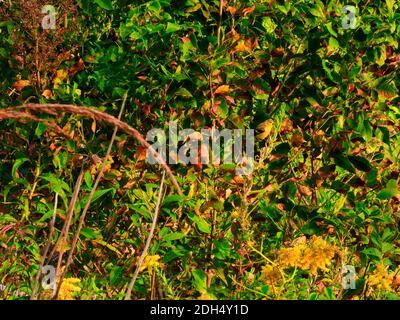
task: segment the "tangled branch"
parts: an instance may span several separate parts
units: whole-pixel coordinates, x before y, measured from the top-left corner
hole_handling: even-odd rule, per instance
[[[46,113],[54,116],[58,116],[63,112],[80,115],[100,121],[111,125],[115,127],[129,135],[134,137],[141,145],[147,148],[162,167],[170,178],[180,196],[183,194],[179,185],[171,170],[159,153],[145,140],[141,133],[126,123],[106,113],[93,109],[87,107],[62,104],[25,104],[21,106],[8,108],[0,110],[0,120],[7,119],[27,119],[33,121],[44,123],[58,132],[62,132],[62,129],[56,124],[42,119],[30,113],[33,111]]]

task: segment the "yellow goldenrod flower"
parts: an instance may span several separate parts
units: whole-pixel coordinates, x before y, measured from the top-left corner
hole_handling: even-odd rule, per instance
[[[162,265],[159,261],[160,260],[160,256],[158,255],[150,256],[152,255],[146,255],[146,257],[145,257],[142,265],[140,268],[139,272],[143,272],[142,271],[147,268],[150,275],[152,275],[152,272],[154,267],[158,267]]]
[[[332,260],[336,254],[340,254],[339,248],[327,242],[323,239],[321,237],[313,236],[308,243],[300,243],[292,247],[286,248],[282,248],[278,250],[278,264],[284,268],[297,267],[305,270],[309,270],[311,274],[315,275],[320,271],[327,272]]]
[[[280,265],[284,268],[295,267],[299,267],[299,263],[306,246],[305,244],[300,244],[290,248],[281,248],[278,252],[278,259],[279,265]]]
[[[281,274],[277,268],[271,265],[267,265],[263,267],[261,273],[261,279],[265,279],[267,284],[271,285],[275,285],[281,278]]]
[[[247,243],[248,246],[253,247],[256,243],[256,242],[252,240],[248,240]]]
[[[65,278],[62,283],[60,289],[58,297],[61,300],[74,300],[75,298],[75,294],[80,292],[81,288],[78,286],[81,282],[81,280],[77,278]]]
[[[391,285],[393,281],[394,274],[388,272],[388,268],[384,266],[384,264],[383,263],[379,263],[374,271],[368,278],[368,284],[370,287],[374,287],[379,290],[392,291],[392,289]]]

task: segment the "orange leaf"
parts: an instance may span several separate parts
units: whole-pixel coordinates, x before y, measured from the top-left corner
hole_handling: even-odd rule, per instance
[[[278,209],[282,211],[285,211],[285,205],[282,203],[278,203],[277,206]]]
[[[56,149],[56,145],[53,143],[51,143],[51,145],[49,147],[50,150],[53,151]]]
[[[235,15],[235,14],[237,10],[236,8],[231,6],[227,6],[226,9],[227,11],[231,13],[231,15]]]
[[[29,80],[20,80],[16,81],[13,85],[13,89],[14,88],[18,91],[22,91],[23,89],[24,88],[31,85]]]
[[[283,48],[277,47],[279,48],[275,48],[271,51],[271,55],[274,57],[281,57],[283,56],[285,51],[284,50]]]
[[[136,183],[137,185],[137,181],[133,180],[129,180],[123,187],[124,189],[128,189],[132,188]]]
[[[42,96],[43,96],[47,99],[49,99],[54,96],[54,95],[51,90],[47,89],[43,91]]]
[[[233,97],[229,96],[224,96],[225,100],[229,102],[230,104],[234,105],[235,103],[235,101]]]
[[[230,89],[228,85],[223,85],[219,87],[215,90],[214,94],[216,95],[219,94],[225,94],[231,91],[230,90]]]
[[[84,62],[82,58],[80,58],[77,64],[73,65],[68,71],[69,76],[70,75],[73,75],[80,71],[82,71],[84,68]]]
[[[244,184],[245,182],[244,178],[240,175],[235,175],[233,179],[232,178],[232,183],[235,184]]]
[[[136,151],[135,156],[138,160],[138,161],[145,160],[147,156],[147,148],[143,146],[139,146]]]
[[[254,11],[255,7],[254,4],[253,6],[246,8],[242,11],[243,16],[245,17],[249,15]]]

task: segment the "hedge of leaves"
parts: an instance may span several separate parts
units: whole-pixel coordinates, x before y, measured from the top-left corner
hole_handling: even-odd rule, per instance
[[[0,108],[20,105],[26,102],[61,103],[90,106],[117,116],[123,94],[128,90],[128,103],[122,119],[145,135],[152,127],[167,131],[172,121],[177,121],[180,129],[225,128],[257,128],[255,169],[251,175],[237,176],[230,165],[171,165],[184,194],[180,197],[170,183],[164,199],[155,235],[134,288],[134,299],[396,299],[400,288],[399,191],[400,139],[399,73],[400,7],[396,1],[229,0],[79,1],[32,1],[18,0],[10,8],[5,0],[0,6]],[[82,165],[86,168],[80,196],[76,205],[73,224],[74,229],[91,190],[97,168],[89,161],[92,155],[104,156],[113,129],[91,119],[67,115],[56,120],[66,135],[61,136],[42,124],[7,120],[0,122],[0,281],[7,289],[0,294],[11,299],[16,288],[30,295],[48,233],[56,192],[60,197],[56,223],[56,236],[62,228],[75,181]],[[63,293],[64,297],[86,299],[122,299],[145,243],[156,203],[161,174],[159,168],[146,162],[146,151],[125,134],[119,133],[110,161],[90,209],[73,264],[68,273],[75,294]],[[54,4],[58,10],[56,32],[40,29],[41,5]],[[342,288],[343,265],[355,266],[356,289]],[[356,28],[342,28],[344,5],[356,6]]]

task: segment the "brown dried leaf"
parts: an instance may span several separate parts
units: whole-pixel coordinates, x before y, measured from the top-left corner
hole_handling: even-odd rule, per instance
[[[137,150],[135,154],[135,158],[136,157],[138,161],[145,160],[147,156],[147,148],[143,146],[138,146]]]
[[[291,142],[294,147],[298,147],[302,145],[305,141],[303,138],[302,134],[298,133],[294,134],[293,134]]]
[[[299,185],[297,185],[299,193],[303,196],[311,196],[312,194],[311,188],[307,186]]]

